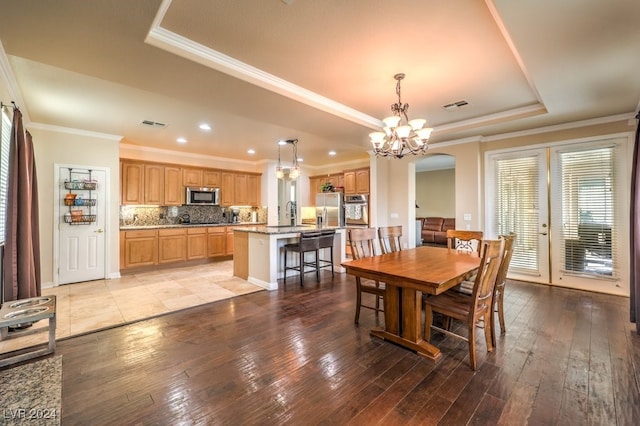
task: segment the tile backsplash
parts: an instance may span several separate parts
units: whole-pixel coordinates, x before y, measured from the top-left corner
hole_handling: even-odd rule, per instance
[[[120,208],[120,226],[147,226],[170,225],[178,224],[182,223],[181,219],[186,213],[190,219],[190,223],[216,223],[229,222],[228,218],[231,216],[231,208],[216,206],[134,206],[122,205]],[[267,219],[267,209],[260,207],[241,207],[233,209],[239,210],[239,222],[252,222],[252,211],[257,211],[257,222],[266,223]]]

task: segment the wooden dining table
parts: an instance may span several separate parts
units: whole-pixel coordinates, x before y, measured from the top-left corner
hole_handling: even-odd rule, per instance
[[[478,269],[481,260],[477,254],[431,246],[422,246],[416,248],[348,261],[341,264],[348,274],[385,283],[384,311],[385,319],[385,328],[373,328],[371,335],[405,347],[437,362],[441,356],[440,350],[422,338],[422,293],[435,295],[440,294],[462,282],[464,277]]]

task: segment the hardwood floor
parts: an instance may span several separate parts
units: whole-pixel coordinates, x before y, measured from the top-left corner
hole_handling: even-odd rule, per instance
[[[478,339],[478,372],[470,370],[466,343],[435,334],[433,342],[443,350],[443,359],[437,365],[405,349],[369,336],[369,331],[377,322],[372,311],[362,311],[359,326],[354,325],[355,283],[353,277],[323,272],[321,283],[306,279],[304,289],[290,281],[286,290],[245,295],[118,328],[60,341],[55,352],[63,355],[63,424],[154,424],[165,425],[190,424],[355,424],[411,425],[416,424],[556,424],[633,425],[640,419],[638,376],[640,368],[640,340],[629,321],[629,299],[518,282],[508,282],[505,294],[507,335],[498,337],[497,350],[487,354],[481,332]]]

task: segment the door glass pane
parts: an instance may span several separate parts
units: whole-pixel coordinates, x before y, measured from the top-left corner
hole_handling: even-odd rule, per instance
[[[539,244],[538,232],[539,226],[539,201],[540,197],[539,178],[539,156],[526,157],[496,160],[496,185],[497,205],[495,211],[495,218],[496,230],[499,236],[513,232],[517,235],[514,251],[509,271],[536,275],[540,273],[538,260]]]
[[[614,147],[578,151],[559,153],[559,175],[561,179],[562,226],[561,250],[564,255],[564,272],[574,272],[582,274],[614,276],[614,253],[616,230],[615,222]]]

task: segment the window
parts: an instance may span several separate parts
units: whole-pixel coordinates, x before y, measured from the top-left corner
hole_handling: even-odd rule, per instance
[[[7,190],[9,167],[9,155],[11,128],[12,124],[11,121],[3,108],[1,112],[0,131],[0,138],[1,142],[0,147],[0,244],[4,244],[6,233]]]

